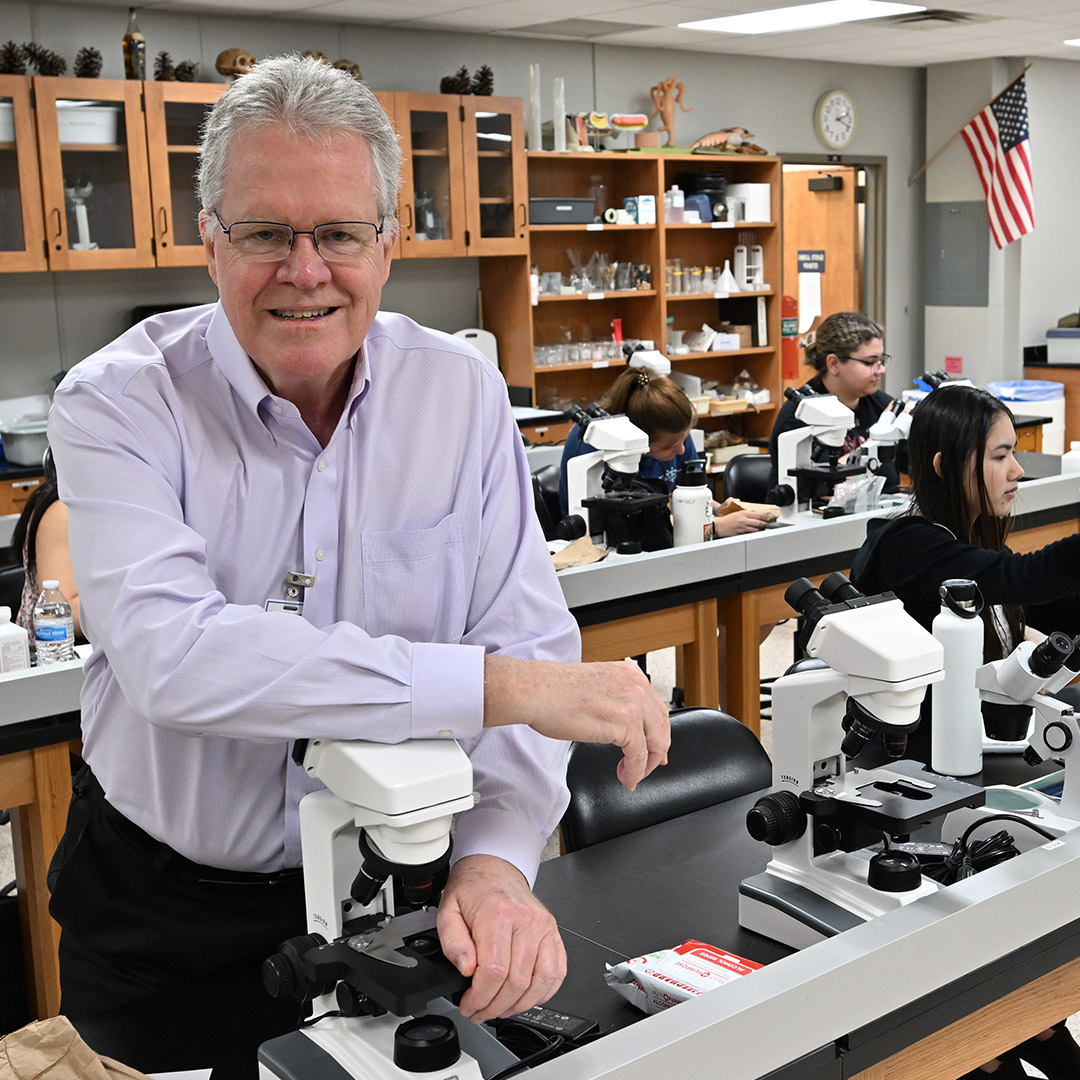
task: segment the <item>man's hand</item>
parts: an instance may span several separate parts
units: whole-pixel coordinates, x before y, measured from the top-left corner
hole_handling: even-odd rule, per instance
[[[485,727],[525,722],[540,734],[559,740],[614,744],[625,751],[617,770],[620,781],[631,790],[658,765],[666,764],[670,738],[668,711],[643,673],[634,661],[577,664],[522,660],[490,654],[485,658]]]
[[[461,1013],[476,1023],[515,1014],[548,1000],[558,990],[566,973],[566,956],[554,918],[532,893],[523,875],[511,864],[494,856],[474,855],[461,859],[452,869],[439,906],[437,926],[443,952],[464,976],[472,976],[473,982],[460,1001]]]

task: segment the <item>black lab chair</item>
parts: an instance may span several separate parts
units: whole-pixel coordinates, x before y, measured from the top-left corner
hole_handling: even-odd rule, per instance
[[[772,782],[772,768],[769,756],[753,732],[730,715],[717,710],[689,706],[671,712],[671,743],[668,764],[657,768],[630,793],[620,783],[615,772],[623,751],[612,745],[573,743],[568,768],[570,802],[561,823],[563,851],[574,851],[768,787]]]
[[[744,453],[731,458],[725,465],[723,480],[724,492],[727,497],[759,503],[767,502],[771,464],[771,456],[767,454]]]

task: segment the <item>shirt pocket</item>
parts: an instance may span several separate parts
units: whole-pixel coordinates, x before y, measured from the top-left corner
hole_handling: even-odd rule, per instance
[[[362,540],[365,628],[372,636],[399,635],[411,641],[457,643],[464,635],[467,623],[470,592],[465,567],[464,541],[459,516],[451,513],[431,529],[363,533]]]

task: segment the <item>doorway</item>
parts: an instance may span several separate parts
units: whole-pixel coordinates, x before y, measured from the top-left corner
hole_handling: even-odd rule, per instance
[[[806,155],[783,155],[783,294],[796,300],[800,335],[814,328],[821,319],[835,311],[861,311],[880,322],[884,311],[884,202],[885,160],[873,158],[847,161]],[[798,378],[785,378],[785,386],[804,383],[807,370],[801,367]]]

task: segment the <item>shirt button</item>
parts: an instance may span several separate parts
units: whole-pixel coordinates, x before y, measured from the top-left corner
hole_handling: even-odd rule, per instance
[[[317,470],[320,474],[325,470],[326,466],[326,460],[319,460],[317,466]]]
[[[319,548],[316,552],[316,557],[317,561],[324,561],[326,556],[325,549]]]
[[[272,405],[272,411],[276,414],[281,415],[283,411],[282,405],[277,404]]]

